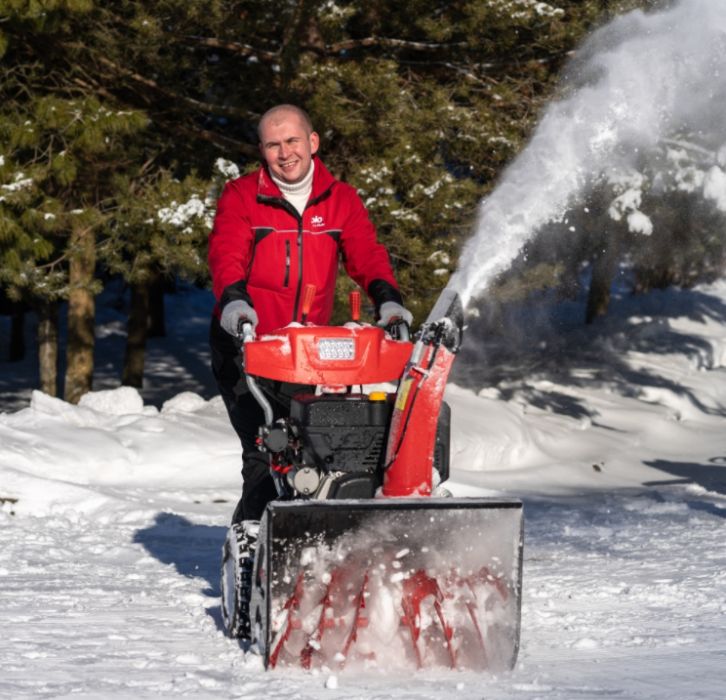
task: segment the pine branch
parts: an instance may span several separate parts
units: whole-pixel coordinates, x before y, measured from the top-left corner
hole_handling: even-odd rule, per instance
[[[89,76],[86,76],[86,80],[79,77],[74,77],[72,80],[81,90],[83,94],[87,94],[91,92],[104,97],[113,103],[117,103],[117,98],[100,83]]]
[[[280,56],[279,52],[274,52],[262,49],[246,44],[235,42],[224,41],[213,37],[206,37],[189,35],[183,38],[188,42],[192,42],[198,45],[213,48],[223,49],[242,56],[252,56],[270,62],[276,62],[280,60]]]
[[[300,44],[299,49],[303,51],[309,51],[325,56],[333,56],[342,52],[358,48],[390,48],[429,52],[435,52],[447,49],[467,47],[467,42],[441,43],[412,41],[387,37],[380,37],[372,36],[360,39],[351,39],[321,46],[316,44]],[[227,50],[233,53],[243,56],[253,56],[266,61],[279,61],[281,57],[280,52],[262,49],[243,43],[224,41],[211,37],[189,35],[184,38],[199,45]]]
[[[114,72],[132,80],[171,100],[183,103],[192,108],[203,112],[244,119],[256,119],[258,115],[248,110],[205,102],[181,95],[165,88],[149,78],[125,68],[102,56],[96,56],[97,60]]]
[[[193,129],[178,123],[168,122],[164,124],[170,129],[189,139],[196,139],[200,138],[211,143],[227,154],[231,151],[239,153],[251,159],[259,158],[259,150],[253,145],[204,129]]]
[[[663,145],[685,150],[696,160],[703,165],[714,165],[717,161],[716,153],[712,150],[704,147],[696,143],[682,139],[672,138],[665,138],[660,140]]]
[[[154,121],[165,126],[168,130],[173,131],[191,139],[200,138],[211,143],[227,153],[230,149],[251,158],[257,158],[260,154],[255,146],[231,138],[205,129],[194,129],[184,126],[180,123],[161,118],[155,114]],[[75,77],[74,82],[83,88],[91,88],[108,99],[116,99],[114,95],[105,88],[97,81],[88,76],[89,83]],[[153,158],[142,166],[142,172],[149,166]],[[258,119],[258,114],[253,116]]]
[[[153,80],[132,70],[128,69],[101,55],[94,53],[90,56],[117,76],[121,76],[159,95],[172,102],[180,103],[198,111],[241,119],[257,120],[259,115],[248,110],[201,101],[177,93],[164,87]],[[87,50],[87,47],[74,43],[65,43],[65,47],[76,50]],[[86,74],[87,79],[91,77]]]
[[[57,267],[59,266],[69,258],[69,251],[67,251],[55,259],[44,264],[36,264],[36,268],[39,270],[47,270],[51,272]]]
[[[358,48],[387,48],[404,49],[416,51],[438,51],[455,48],[462,48],[467,46],[466,42],[443,43],[414,41],[385,37],[372,36],[359,39],[351,39],[326,45],[322,51],[326,56]],[[322,52],[319,46],[301,46],[301,49],[317,52]]]

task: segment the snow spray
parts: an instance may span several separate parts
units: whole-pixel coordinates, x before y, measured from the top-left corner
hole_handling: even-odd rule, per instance
[[[576,53],[565,72],[565,96],[548,107],[525,150],[508,166],[495,190],[480,205],[475,232],[462,251],[460,266],[449,282],[449,288],[459,293],[465,307],[473,297],[481,295],[498,273],[502,273],[541,226],[561,219],[580,193],[608,169],[628,167],[654,152],[663,139],[688,132],[713,139],[718,150],[716,179],[726,184],[726,121],[723,117],[726,106],[726,0],[681,0],[658,12],[634,11],[620,17],[594,32]]]

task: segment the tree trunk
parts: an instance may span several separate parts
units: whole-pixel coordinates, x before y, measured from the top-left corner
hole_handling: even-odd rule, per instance
[[[149,324],[149,283],[145,281],[131,284],[131,297],[128,324],[128,332],[122,380],[123,385],[141,388],[143,384],[143,380],[146,342]]]
[[[25,314],[24,309],[19,308],[14,310],[11,316],[11,328],[9,352],[9,361],[13,362],[22,360],[25,356],[26,351],[24,331],[25,329]]]
[[[311,49],[307,48],[303,49],[301,45],[308,47],[315,46],[321,48],[325,45],[319,26],[317,10],[317,3],[307,0],[299,0],[289,20],[285,24],[281,40],[280,57],[280,70],[278,74],[281,88],[284,92],[288,90],[293,80],[298,76],[301,58],[304,53],[312,53]]]
[[[593,262],[592,273],[588,295],[585,322],[590,325],[596,318],[607,315],[611,294],[611,289],[617,269],[619,247],[616,234],[612,233],[604,237],[602,250]]]
[[[37,307],[38,323],[37,335],[40,384],[40,391],[54,397],[58,395],[57,383],[58,379],[58,302],[44,301]]]
[[[68,302],[67,368],[65,378],[64,399],[71,403],[78,403],[81,396],[91,390],[94,365],[94,354],[95,298],[92,290],[95,268],[95,238],[92,228],[73,230],[70,245],[73,252],[69,265],[69,278],[70,292]]]
[[[164,300],[165,280],[161,270],[156,269],[151,274],[148,289],[149,294],[148,303],[148,338],[166,337]]]

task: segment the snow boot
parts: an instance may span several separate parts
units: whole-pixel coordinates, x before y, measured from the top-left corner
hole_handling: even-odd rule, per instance
[[[249,614],[254,558],[260,521],[252,520],[243,520],[230,525],[223,549],[221,580],[222,617],[225,629],[229,636],[248,642],[252,641]]]

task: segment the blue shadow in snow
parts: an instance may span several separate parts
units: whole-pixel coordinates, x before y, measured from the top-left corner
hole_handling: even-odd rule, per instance
[[[179,574],[188,577],[203,578],[209,586],[202,592],[212,598],[220,595],[219,583],[222,548],[227,531],[227,527],[195,524],[184,517],[173,513],[157,513],[154,524],[135,533],[134,542],[140,544],[154,557],[162,563],[173,565]]]
[[[649,466],[672,475],[676,478],[645,482],[645,486],[653,487],[678,484],[695,484],[710,492],[726,495],[726,457],[715,457],[710,459],[708,464],[683,462],[672,462],[667,460],[659,459],[643,462]],[[686,501],[689,508],[726,518],[726,511],[706,501],[700,501],[694,496],[693,500]]]

